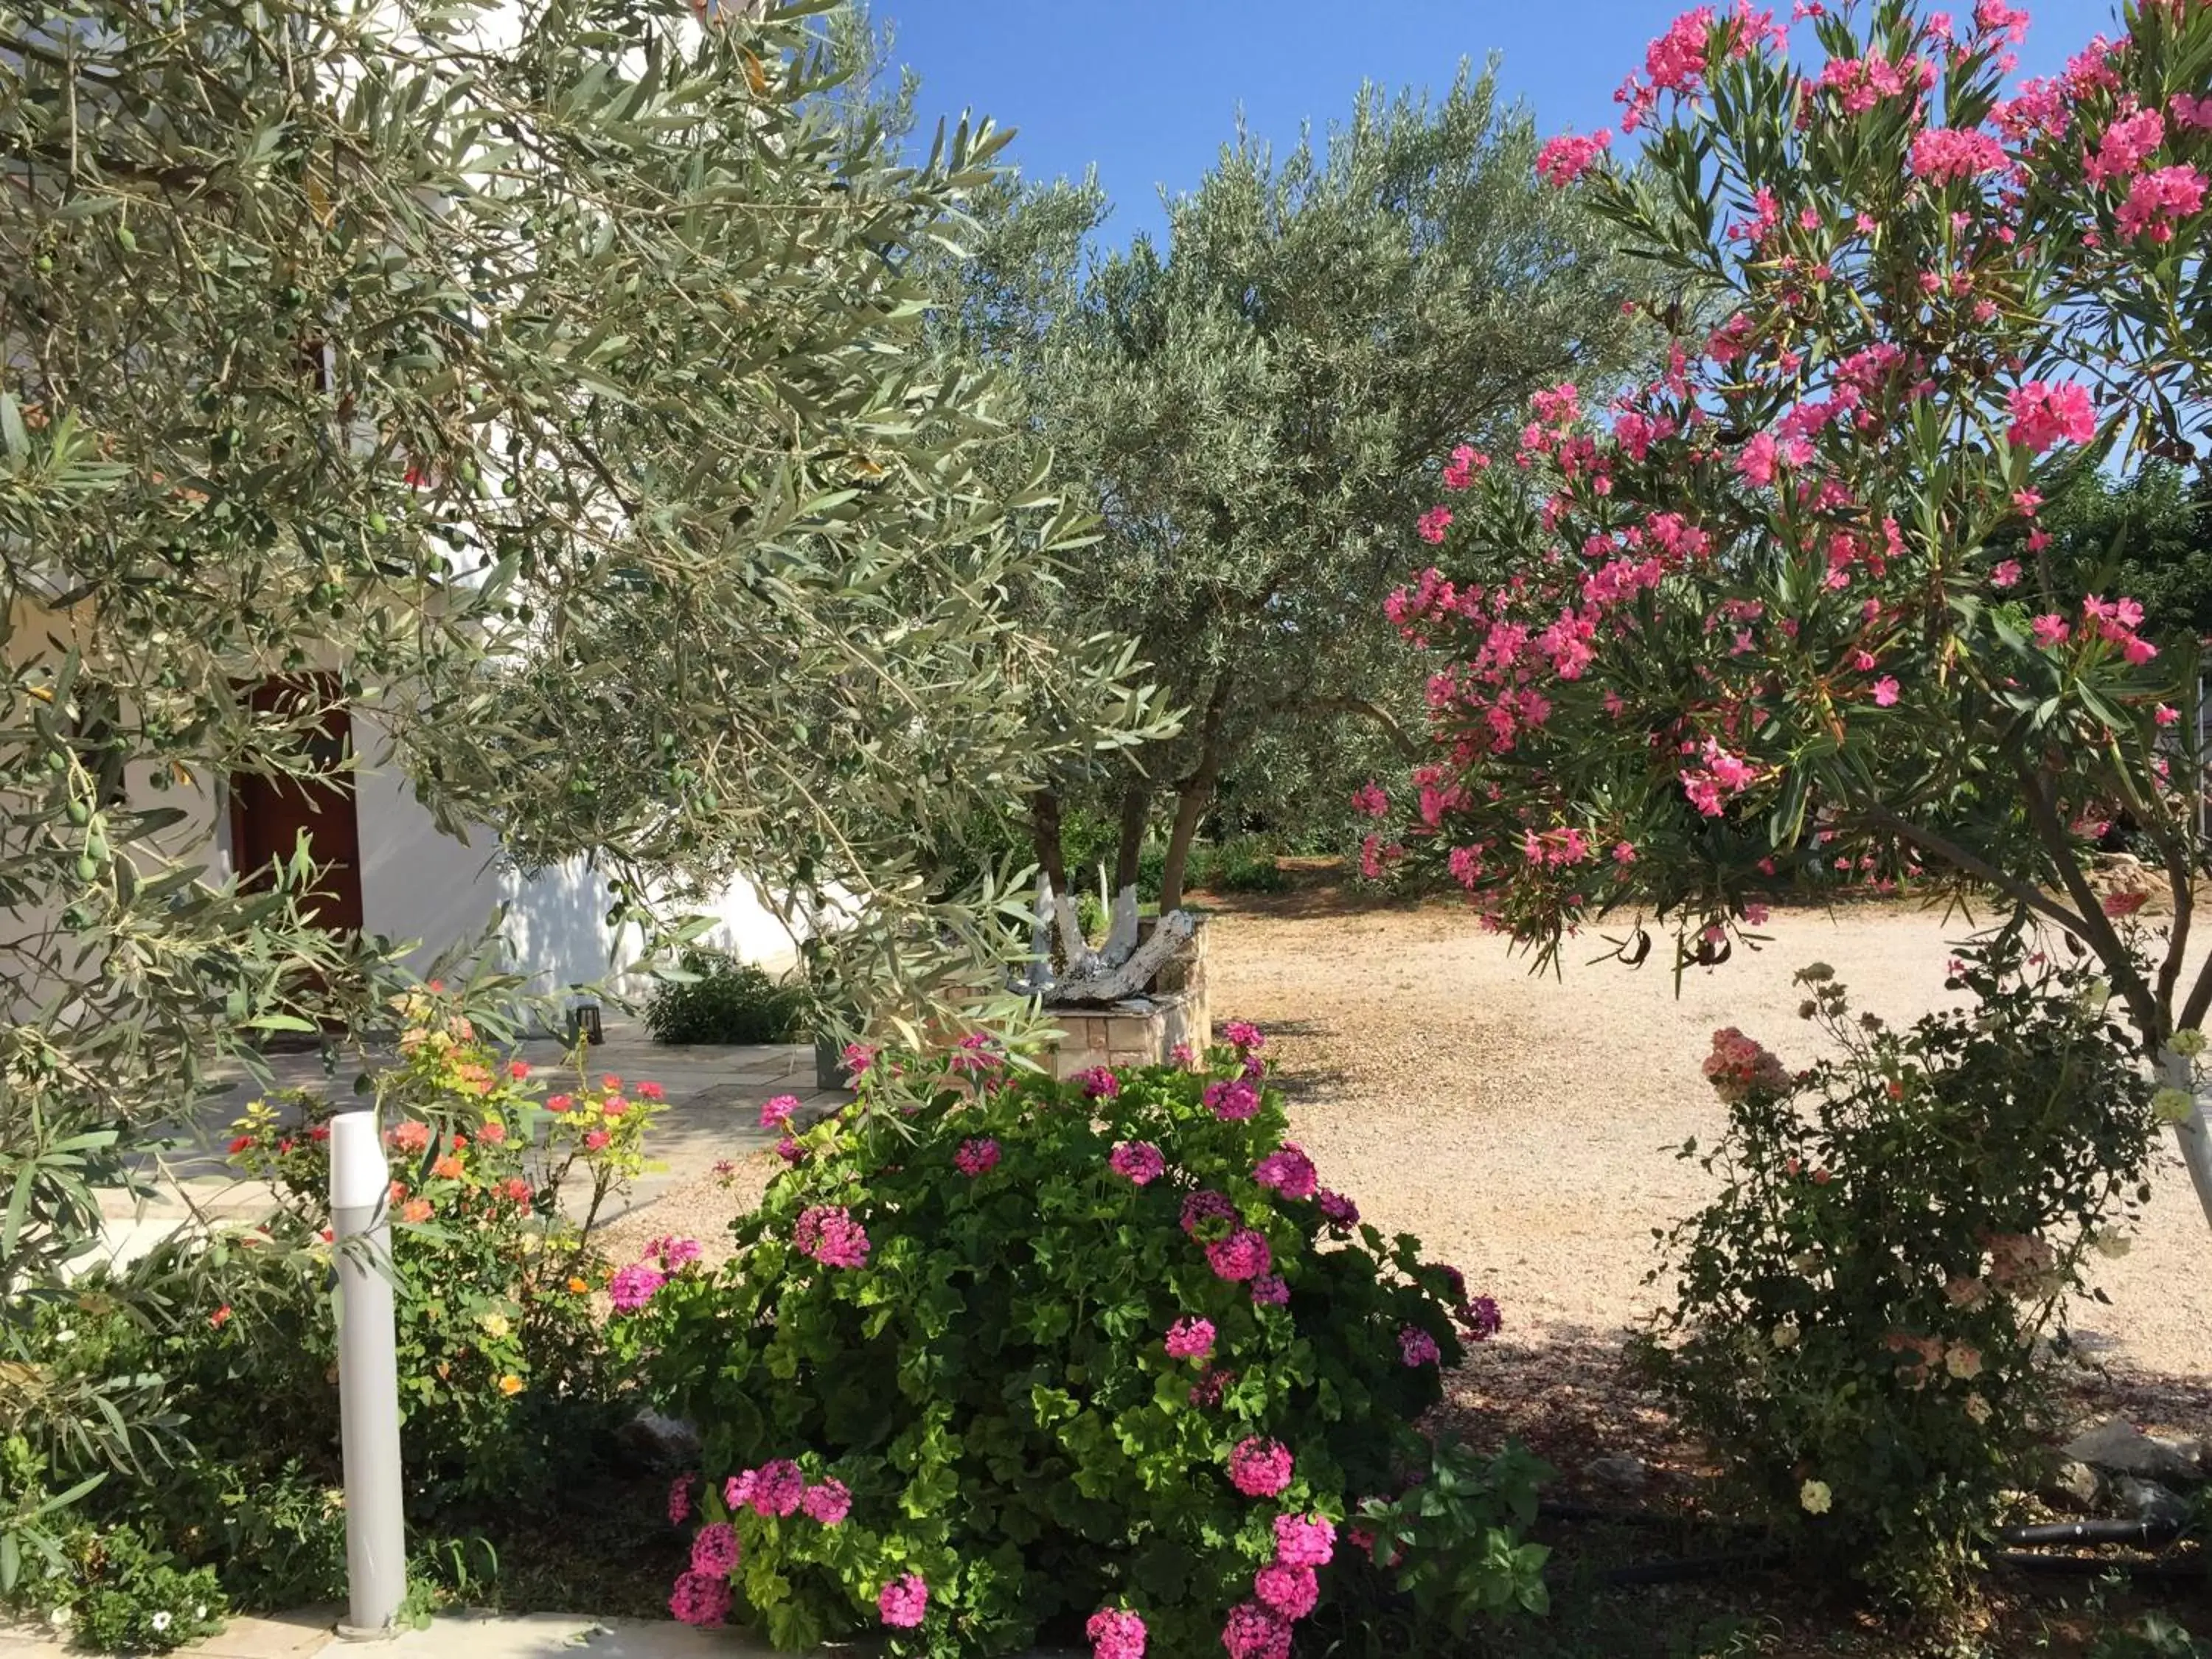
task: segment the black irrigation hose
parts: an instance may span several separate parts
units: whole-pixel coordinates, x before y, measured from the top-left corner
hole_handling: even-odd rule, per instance
[[[2172,1541],[2183,1529],[2179,1520],[2132,1520],[2105,1518],[2073,1522],[2008,1527],[1999,1534],[2003,1543],[2017,1546],[2083,1545],[2126,1545],[2139,1547],[2158,1547]]]
[[[1651,1510],[1647,1509],[1616,1509],[1568,1498],[1540,1500],[1537,1512],[1540,1519],[1661,1528],[1706,1528],[1741,1531],[1765,1530],[1765,1522],[1741,1518]]]
[[[2070,1575],[2097,1577],[2122,1572],[2133,1580],[2207,1582],[2209,1576],[2203,1561],[2174,1561],[2129,1562],[2102,1556],[2083,1555],[2055,1555],[2008,1550],[1999,1554],[1993,1564],[1998,1567],[2024,1573],[2049,1576]]]

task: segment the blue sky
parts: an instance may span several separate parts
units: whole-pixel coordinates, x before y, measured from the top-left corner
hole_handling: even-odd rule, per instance
[[[876,15],[896,26],[898,56],[922,76],[918,112],[925,123],[970,108],[1019,130],[1012,155],[1030,177],[1078,176],[1093,162],[1116,209],[1107,232],[1115,240],[1160,224],[1156,185],[1176,192],[1193,187],[1231,134],[1240,106],[1257,134],[1286,146],[1309,117],[1318,130],[1346,112],[1363,78],[1393,86],[1448,87],[1458,60],[1502,51],[1501,86],[1531,106],[1542,132],[1612,125],[1611,93],[1681,5],[1679,0],[874,0]],[[2029,0],[2034,18],[2021,72],[2050,72],[2095,33],[2115,31],[2112,0]],[[1952,0],[1962,21],[1973,0]]]

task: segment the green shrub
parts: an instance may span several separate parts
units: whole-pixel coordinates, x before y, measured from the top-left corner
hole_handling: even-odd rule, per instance
[[[757,964],[740,963],[720,954],[695,953],[684,959],[684,972],[696,976],[687,981],[665,981],[655,986],[644,1011],[644,1021],[655,1041],[669,1044],[767,1044],[800,1042],[807,1037],[808,997],[804,985],[775,980]]]
[[[78,1644],[101,1654],[160,1654],[217,1632],[223,1623],[225,1602],[213,1567],[185,1568],[167,1551],[151,1548],[130,1528],[100,1529],[82,1527],[71,1534],[70,1559],[82,1589],[74,1602],[70,1624]]]
[[[798,1161],[735,1225],[736,1259],[710,1272],[668,1254],[647,1263],[615,1336],[658,1405],[700,1427],[704,1482],[680,1486],[674,1507],[702,1524],[672,1608],[696,1623],[734,1613],[789,1650],[887,1624],[896,1655],[991,1655],[1076,1635],[1093,1617],[1142,1618],[1156,1654],[1282,1652],[1291,1620],[1261,1605],[1389,1592],[1445,1547],[1508,1566],[1503,1577],[1437,1573],[1437,1618],[1540,1602],[1541,1555],[1512,1532],[1517,1498],[1466,1510],[1473,1535],[1405,1516],[1388,1501],[1441,1467],[1471,1489],[1492,1477],[1462,1459],[1443,1465],[1413,1424],[1441,1395],[1441,1370],[1496,1325],[1494,1305],[1468,1300],[1455,1271],[1421,1261],[1417,1240],[1360,1226],[1350,1203],[1320,1189],[1255,1058],[1258,1033],[1232,1025],[1244,1051],[1216,1050],[1207,1073],[1157,1067],[1055,1083],[1006,1064],[973,1039],[944,1068],[901,1061],[902,1084],[927,1085],[912,1114],[851,1108],[798,1138]],[[1406,1552],[1387,1575],[1359,1565],[1356,1530],[1317,1579],[1336,1527],[1381,1499],[1369,1522]],[[1499,1492],[1533,1494],[1534,1466],[1520,1460],[1497,1472]]]
[[[1242,836],[1207,849],[1206,859],[1190,884],[1219,893],[1272,893],[1287,890],[1289,880],[1279,864],[1276,844],[1271,840]]]
[[[378,1076],[391,1158],[405,1498],[411,1537],[418,1546],[560,1512],[617,1426],[622,1379],[609,1369],[592,1299],[610,1279],[591,1228],[605,1200],[643,1167],[642,1139],[659,1108],[655,1085],[593,1084],[539,1097],[539,1085],[499,1065],[458,1013],[427,997],[408,1009],[401,1063]],[[104,1272],[88,1275],[41,1315],[40,1343],[58,1377],[146,1376],[180,1441],[143,1479],[116,1472],[84,1496],[77,1510],[91,1529],[71,1543],[62,1572],[26,1574],[14,1601],[40,1613],[60,1607],[110,1639],[150,1642],[149,1627],[130,1610],[175,1612],[179,1583],[216,1585],[234,1607],[286,1607],[343,1595],[345,1567],[327,1194],[327,1104],[307,1095],[253,1104],[234,1127],[232,1163],[275,1189],[277,1210],[252,1231],[179,1237],[132,1267],[127,1285]],[[84,1473],[61,1449],[23,1472],[0,1460],[0,1504],[33,1481],[58,1491]],[[577,1197],[582,1221],[567,1220],[554,1200],[562,1188]]]
[[[1973,994],[1973,1007],[1931,1013],[1902,1032],[1848,1013],[1845,993],[1822,965],[1804,970],[1805,1013],[1841,1046],[1842,1055],[1792,1078],[1773,1056],[1732,1030],[1718,1032],[1705,1069],[1730,1109],[1728,1135],[1703,1164],[1727,1182],[1717,1200],[1675,1231],[1669,1246],[1680,1297],[1639,1351],[1643,1365],[1751,1496],[1806,1553],[1900,1599],[1934,1605],[1955,1596],[2007,1490],[2024,1483],[2047,1395],[2044,1337],[2062,1338],[2063,1300],[2080,1286],[2085,1257],[2120,1217],[2144,1170],[2155,1125],[2131,1039],[2105,1017],[2106,987],[2086,973],[2030,963],[2015,933],[1960,951],[1948,986]]]

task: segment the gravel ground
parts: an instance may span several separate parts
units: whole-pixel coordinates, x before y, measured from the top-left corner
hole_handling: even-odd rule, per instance
[[[1504,1307],[1510,1340],[1594,1353],[1607,1347],[1654,1305],[1652,1231],[1691,1212],[1709,1193],[1710,1177],[1674,1152],[1691,1135],[1709,1146],[1724,1127],[1724,1112],[1698,1070],[1716,1027],[1735,1024],[1796,1065],[1814,1058],[1814,1033],[1796,1017],[1795,969],[1816,959],[1832,964],[1859,1008],[1905,1022],[1942,1001],[1945,941],[1966,929],[1936,915],[1890,907],[1777,914],[1765,950],[1673,982],[1664,970],[1585,963],[1601,946],[1566,952],[1562,975],[1531,976],[1528,962],[1455,906],[1380,908],[1347,906],[1325,890],[1229,908],[1213,921],[1209,967],[1213,1021],[1247,1018],[1266,1029],[1278,1078],[1291,1095],[1293,1134],[1315,1158],[1328,1184],[1350,1193],[1378,1225],[1419,1234],[1434,1258],[1456,1262]],[[2149,1206],[2126,1258],[2098,1264],[2110,1306],[2085,1302],[2075,1314],[2075,1333],[2088,1353],[2129,1374],[2203,1382],[2212,1373],[2212,1243],[2171,1141],[2162,1143]]]

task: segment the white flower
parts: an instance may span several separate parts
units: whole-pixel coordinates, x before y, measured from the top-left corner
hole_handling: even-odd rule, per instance
[[[207,1620],[209,1613],[208,1605],[204,1603],[198,1606],[195,1612],[195,1618],[197,1621],[204,1622]]]
[[[2100,976],[2093,978],[2085,984],[2077,996],[2077,1005],[2084,1013],[2093,1016],[2102,1014],[2112,995],[2111,981]]]
[[[2201,1030],[2191,1028],[2175,1032],[2167,1045],[2173,1052],[2185,1058],[2193,1058],[2203,1053],[2207,1046],[2207,1037]]]
[[[1800,1340],[1800,1329],[1794,1319],[1786,1319],[1775,1327],[1771,1334],[1771,1340],[1776,1348],[1785,1351],[1796,1347]]]
[[[1816,1515],[1827,1514],[1832,1508],[1832,1496],[1831,1489],[1826,1483],[1814,1480],[1806,1480],[1801,1489],[1801,1504],[1808,1512]]]
[[[1946,1367],[1952,1376],[1960,1380],[1970,1380],[1978,1375],[1983,1368],[1983,1358],[1978,1350],[1970,1344],[1953,1343],[1949,1347],[1945,1358]]]
[[[1968,1395],[1965,1403],[1965,1409],[1971,1419],[1978,1425],[1985,1424],[1992,1414],[1989,1403],[1978,1392]]]
[[[172,1621],[172,1614],[166,1610],[155,1612],[149,1620],[152,1629],[158,1633],[167,1630]]]
[[[2157,1091],[2153,1097],[2152,1103],[2155,1113],[2161,1121],[2177,1123],[2188,1121],[2195,1109],[2195,1097],[2190,1091],[2168,1085]]]

